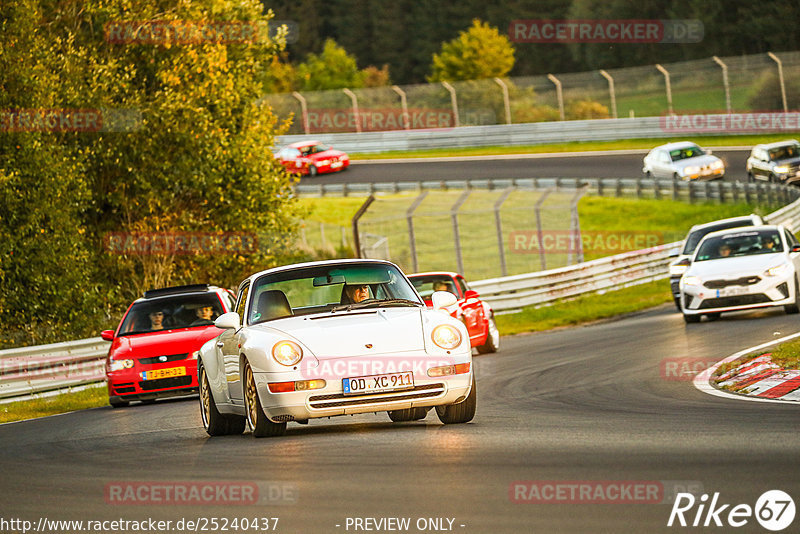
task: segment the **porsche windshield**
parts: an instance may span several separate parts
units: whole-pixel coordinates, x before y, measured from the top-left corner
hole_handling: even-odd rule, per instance
[[[248,324],[256,323],[296,315],[305,315],[324,312],[332,312],[357,308],[385,306],[420,306],[424,304],[400,270],[393,265],[373,263],[357,263],[353,262],[300,268],[268,274],[255,281],[248,313]]]
[[[775,230],[754,230],[708,238],[700,244],[695,261],[701,261],[762,254],[782,253],[783,249],[779,233]]]

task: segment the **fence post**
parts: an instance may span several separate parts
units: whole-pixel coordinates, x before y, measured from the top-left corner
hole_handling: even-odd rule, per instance
[[[562,85],[560,81],[552,74],[547,74],[547,78],[556,86],[556,90],[559,109],[560,116],[560,120],[563,121],[565,120],[564,104],[563,100]]]
[[[543,235],[540,210],[541,210],[541,206],[548,195],[552,192],[552,188],[545,190],[545,191],[535,204],[534,208],[537,227],[537,238],[539,247],[541,267],[541,270],[546,270],[546,261],[544,249],[542,245],[543,241]]]
[[[696,193],[694,187],[695,183],[691,181],[689,181],[688,183],[687,181],[688,189],[688,197],[690,205],[695,203],[695,197]]]
[[[601,68],[599,72],[608,82],[609,86],[609,90],[612,112],[612,118],[616,119],[618,118],[615,91],[614,82],[613,77],[606,71]]]
[[[732,195],[733,203],[738,203],[739,201],[739,191],[738,182],[732,182]]]
[[[353,217],[351,222],[354,241],[354,252],[357,258],[362,258],[362,253],[358,227],[358,221],[366,212],[371,204],[376,200],[374,196],[371,193]]]
[[[725,91],[726,109],[728,114],[732,113],[731,101],[730,94],[730,90],[727,65],[717,56],[712,56],[713,61],[717,63],[722,68],[724,91]]]
[[[343,89],[343,91],[346,95],[350,97],[355,121],[356,130],[357,134],[361,132],[361,127],[359,113],[358,102],[357,97],[354,92],[348,88]]]
[[[679,193],[678,182],[677,180],[673,178],[672,183],[672,200],[674,201],[678,201],[679,199]]]
[[[616,181],[616,197],[620,199],[623,195],[622,181],[621,178],[617,178]]]
[[[504,247],[504,240],[502,234],[502,229],[500,213],[501,206],[509,196],[515,189],[513,186],[506,189],[501,195],[499,199],[495,202],[494,207],[495,222],[497,237],[498,247],[501,269],[501,276],[508,276]]]
[[[580,230],[580,225],[577,207],[577,204],[588,188],[588,184],[586,184],[576,190],[576,192],[571,201],[570,208],[570,247],[568,257],[568,264],[572,265],[572,257],[573,245],[575,245],[576,263],[582,263],[584,258]]]
[[[407,100],[406,93],[397,85],[390,86],[393,91],[397,93],[400,97],[401,101],[401,106],[403,119],[404,129],[409,130],[410,128],[410,117],[408,111]]]
[[[413,215],[415,211],[427,195],[429,191],[425,190],[420,193],[420,194],[413,202],[406,212],[406,216],[409,235],[410,250],[412,259],[413,272],[419,271],[418,264],[413,219]]]
[[[782,63],[780,59],[776,55],[771,52],[766,53],[771,59],[777,63],[778,69],[778,74],[781,92],[783,108],[784,113],[788,113],[787,99],[786,94],[784,78]]]
[[[458,222],[458,212],[471,193],[471,191],[468,187],[459,197],[454,205],[452,206],[450,211],[453,228],[456,254],[458,272],[464,274],[464,269],[462,251],[460,237]]]
[[[752,203],[751,202],[751,188],[753,184],[749,183],[745,183],[744,185],[745,201],[748,204]]]
[[[512,124],[511,118],[510,105],[509,97],[509,93],[507,85],[501,78],[495,76],[494,81],[501,87],[503,95],[505,117],[506,119],[506,124]]]
[[[305,135],[310,133],[308,113],[307,110],[307,104],[306,100],[300,92],[294,91],[291,95],[300,102],[304,131]]]
[[[655,67],[663,74],[665,78],[666,92],[668,107],[668,115],[674,115],[672,99],[671,87],[670,78],[669,72],[660,64],[656,64]]]
[[[451,101],[451,105],[454,116],[454,126],[458,127],[460,123],[459,118],[459,114],[457,101],[457,97],[455,89],[452,85],[445,81],[441,82],[444,87],[450,94]]]

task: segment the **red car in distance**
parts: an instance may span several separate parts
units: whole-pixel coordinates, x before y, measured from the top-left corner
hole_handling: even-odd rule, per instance
[[[313,140],[294,143],[279,150],[276,156],[282,165],[290,172],[302,175],[314,176],[318,174],[335,172],[345,170],[350,164],[349,156],[344,152],[332,148],[317,141]]]
[[[106,373],[109,402],[115,408],[127,406],[131,401],[153,402],[158,398],[194,393],[198,390],[197,359],[201,345],[223,332],[213,324],[214,318],[233,309],[233,295],[229,290],[204,284],[197,284],[145,291],[143,298],[134,301],[124,315],[116,331],[108,330],[101,332],[102,339],[112,342],[106,361]]]
[[[469,334],[472,347],[476,348],[479,353],[493,353],[499,350],[500,336],[494,318],[494,313],[491,307],[479,298],[480,296],[476,291],[470,290],[463,276],[457,273],[449,272],[427,272],[408,275],[410,280],[427,305],[431,307],[431,296],[433,292],[443,290],[454,294],[458,300],[449,311],[453,317],[462,321],[466,326]]]

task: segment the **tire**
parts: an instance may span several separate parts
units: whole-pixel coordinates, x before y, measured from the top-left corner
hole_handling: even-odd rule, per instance
[[[318,174],[318,170],[316,166],[314,165],[310,165],[308,169],[308,172],[309,176],[314,177],[316,177]]]
[[[245,390],[244,394],[247,417],[247,421],[255,437],[277,437],[285,434],[287,422],[275,423],[269,420],[265,414],[259,400],[256,386],[250,364],[246,361],[245,366]]]
[[[706,315],[710,322],[711,321],[716,321],[720,319],[721,317],[721,312],[714,312],[716,313],[712,313],[706,314]]]
[[[750,170],[747,173],[747,181],[750,182],[755,182],[755,177]]]
[[[466,399],[462,402],[458,404],[439,406],[436,407],[437,416],[443,424],[457,424],[469,422],[473,419],[476,411],[477,401],[477,395],[475,379],[473,374],[471,391]]]
[[[676,172],[674,173],[673,174],[673,180],[675,180],[677,181],[681,179],[678,173]]]
[[[673,297],[674,302],[676,307],[679,312],[682,312],[680,297]]]
[[[798,286],[798,282],[795,276],[795,296],[794,303],[790,305],[785,305],[784,308],[786,314],[795,314],[800,313],[800,286]]]
[[[650,170],[646,170],[644,174],[646,179],[651,179],[653,178],[652,174]]]
[[[500,342],[500,335],[493,317],[490,316],[487,327],[488,330],[487,337],[484,344],[476,347],[479,354],[495,353],[499,350]]]
[[[228,415],[224,415],[219,412],[217,408],[208,382],[207,375],[203,366],[201,365],[198,370],[201,417],[206,432],[211,436],[234,434],[241,434],[245,427],[246,420],[244,416]]]
[[[109,396],[109,403],[113,409],[126,407],[129,405],[129,401],[122,400],[115,396],[111,396],[110,398]]]
[[[686,324],[694,323],[699,323],[701,319],[701,315],[691,315],[683,314],[683,318]]]
[[[389,411],[388,414],[390,419],[394,422],[403,422],[424,419],[427,415],[429,409],[422,407],[421,407]]]

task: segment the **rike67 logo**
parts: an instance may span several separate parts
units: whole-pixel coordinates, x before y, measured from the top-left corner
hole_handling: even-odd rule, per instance
[[[771,531],[781,531],[791,525],[795,517],[795,504],[792,498],[786,493],[780,490],[770,490],[760,496],[753,507],[747,504],[741,504],[733,505],[721,502],[720,493],[715,492],[709,501],[709,494],[704,494],[697,498],[690,493],[679,493],[674,502],[668,521],[667,526],[716,527],[728,526],[736,528],[746,525],[755,517],[756,521],[764,528]]]

